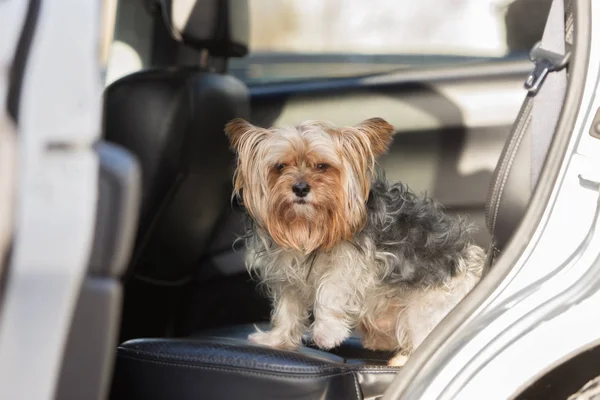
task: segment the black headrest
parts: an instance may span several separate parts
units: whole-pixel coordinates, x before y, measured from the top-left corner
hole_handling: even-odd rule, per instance
[[[207,50],[211,55],[221,57],[242,57],[248,53],[249,30],[249,17],[248,0],[160,0],[160,9],[169,30],[174,39],[199,50]]]
[[[226,123],[237,117],[247,118],[249,113],[248,92],[244,84],[232,76],[202,72],[200,68],[187,67],[138,71],[113,83],[105,91],[103,112],[105,137],[107,141],[120,145],[134,154],[139,160],[142,172],[142,198],[137,240],[129,272],[156,280],[179,280],[189,275],[205,252],[222,215],[230,208],[231,182],[233,157],[229,149],[229,143],[223,132]]]

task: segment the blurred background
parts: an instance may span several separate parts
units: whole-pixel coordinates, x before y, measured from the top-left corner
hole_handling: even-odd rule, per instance
[[[383,72],[402,67],[445,64],[477,58],[522,58],[539,38],[550,6],[550,0],[277,0],[249,0],[251,36],[249,57],[230,60],[230,73],[249,83],[324,77],[344,77]],[[117,40],[110,44],[111,48],[106,84],[140,69],[147,64],[150,51],[147,32],[152,24],[149,15],[141,15],[138,8],[129,0],[120,0],[119,16],[134,23],[117,25],[116,37],[127,40]]]
[[[251,54],[249,58],[232,61],[232,72],[251,81],[265,81],[299,79],[310,77],[335,77],[382,72],[390,69],[417,64],[440,64],[461,60],[465,57],[516,57],[529,50],[538,39],[551,3],[546,0],[326,0],[250,0],[251,30]]]
[[[502,56],[506,53],[505,29],[503,21],[503,14],[509,0],[373,0],[369,1],[351,0],[250,0],[252,28],[252,50],[256,52],[267,51],[321,53],[348,53],[383,54],[406,53],[450,54],[466,54]]]

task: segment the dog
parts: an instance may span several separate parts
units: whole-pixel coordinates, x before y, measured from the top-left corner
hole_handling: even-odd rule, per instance
[[[371,118],[355,126],[337,127],[327,123],[310,121],[291,127],[264,129],[237,118],[226,125],[225,132],[237,156],[233,193],[249,216],[250,226],[245,236],[247,268],[258,279],[272,301],[271,331],[256,331],[247,338],[257,344],[292,349],[300,345],[305,333],[310,330],[314,346],[326,350],[339,346],[355,329],[361,334],[363,346],[368,349],[394,351],[396,355],[388,363],[393,366],[402,366],[414,350],[480,279],[486,253],[471,240],[472,225],[462,218],[446,214],[441,206],[428,197],[415,195],[403,183],[389,184],[376,169],[376,158],[388,151],[395,129],[382,118]]]

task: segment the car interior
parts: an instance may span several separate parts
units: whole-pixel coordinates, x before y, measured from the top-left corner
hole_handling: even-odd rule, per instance
[[[377,72],[311,78],[309,73],[355,62],[336,54],[318,60],[292,55],[270,58],[251,50],[251,0],[120,0],[118,7],[114,37],[135,49],[141,61],[139,70],[125,71],[107,83],[103,98],[103,138],[107,146],[116,146],[136,156],[141,172],[141,196],[132,255],[119,277],[123,300],[115,303],[113,336],[119,345],[110,358],[92,354],[91,346],[67,344],[68,353],[88,354],[87,365],[102,371],[112,399],[256,399],[279,398],[309,399],[374,398],[382,395],[399,370],[386,365],[390,352],[364,350],[355,336],[328,352],[313,348],[309,342],[295,352],[252,345],[245,339],[255,328],[268,329],[270,306],[246,271],[243,248],[236,240],[244,230],[244,213],[231,197],[234,158],[223,130],[226,123],[239,116],[259,126],[290,125],[306,120],[330,120],[339,125],[351,125],[374,116],[385,118],[396,128],[394,143],[380,163],[389,180],[406,182],[414,191],[432,196],[451,213],[465,215],[478,226],[474,240],[489,251],[488,267],[502,250],[519,223],[530,199],[530,139],[522,128],[529,118],[526,106],[519,111],[525,97],[523,82],[533,67],[527,53],[540,38],[551,1],[535,0],[534,13],[522,4],[532,0],[516,0],[505,10],[507,53],[504,57],[436,57],[409,55]],[[69,391],[66,382],[74,382],[82,366],[64,366],[58,393]],[[80,383],[79,398],[88,398],[103,382]],[[265,79],[270,67],[282,75],[291,69],[294,79]],[[85,312],[78,310],[73,324],[91,324],[81,320]]]

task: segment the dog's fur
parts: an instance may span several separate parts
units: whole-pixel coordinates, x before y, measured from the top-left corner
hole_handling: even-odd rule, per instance
[[[389,184],[375,172],[375,158],[388,150],[394,131],[393,127],[380,118],[373,118],[353,127],[337,128],[321,122],[307,122],[295,127],[263,129],[238,119],[226,125],[226,132],[238,157],[234,185],[234,194],[244,206],[253,222],[246,237],[247,265],[265,287],[273,302],[272,331],[259,331],[248,337],[253,342],[276,347],[293,348],[299,345],[313,315],[312,338],[315,345],[324,349],[336,347],[356,328],[362,335],[363,345],[368,349],[395,350],[399,353],[389,365],[402,365],[412,350],[417,347],[448,312],[471,290],[481,275],[485,252],[470,240],[470,225],[460,218],[449,216],[431,199],[414,195],[404,184]],[[304,197],[298,197],[291,188],[299,181],[308,184],[311,191]]]

